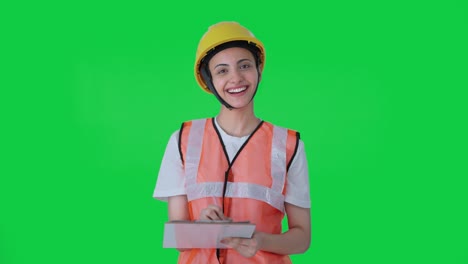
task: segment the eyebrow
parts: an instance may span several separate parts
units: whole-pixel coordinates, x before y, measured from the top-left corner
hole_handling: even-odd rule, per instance
[[[253,62],[249,59],[245,58],[246,59],[242,59],[237,62],[237,64],[239,64],[245,61]],[[222,64],[218,64],[213,68],[216,69],[217,67],[224,66],[229,66],[228,64],[220,63]]]
[[[228,66],[228,64],[218,64],[213,68],[216,69],[217,67],[224,66]]]

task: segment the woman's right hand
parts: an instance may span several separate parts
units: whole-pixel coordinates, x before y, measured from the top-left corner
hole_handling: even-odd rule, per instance
[[[200,216],[200,220],[232,220],[223,214],[222,210],[219,206],[212,204],[210,205],[204,209],[201,210]]]

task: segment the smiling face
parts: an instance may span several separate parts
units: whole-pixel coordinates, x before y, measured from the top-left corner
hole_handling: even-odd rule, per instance
[[[251,105],[251,100],[257,87],[259,75],[257,69],[254,56],[249,50],[237,47],[233,47],[221,51],[214,55],[209,62],[209,69],[211,73],[213,84],[220,97],[221,97],[234,108],[242,108]],[[261,69],[261,64],[259,68]]]

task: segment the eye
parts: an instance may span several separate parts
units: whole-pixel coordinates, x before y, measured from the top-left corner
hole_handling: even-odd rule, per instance
[[[248,64],[243,64],[239,67],[242,69],[247,69],[251,67],[251,65],[247,63]]]
[[[219,75],[222,74],[223,74],[227,72],[227,69],[221,68],[223,69],[220,69],[215,73]]]

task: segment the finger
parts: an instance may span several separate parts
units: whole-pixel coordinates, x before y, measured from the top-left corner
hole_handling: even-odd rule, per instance
[[[212,208],[206,208],[202,210],[199,218],[202,220],[222,220],[222,219],[216,211]]]
[[[222,211],[221,207],[217,205],[213,204],[211,204],[206,207],[212,209]]]
[[[239,252],[242,256],[250,258],[256,254],[257,250],[255,241],[252,241],[252,239],[236,238],[231,238],[226,238],[220,241],[222,242],[222,243],[227,245],[230,248],[232,248]]]
[[[211,220],[222,220],[222,218],[217,211],[211,210],[209,214],[208,213],[208,218]]]
[[[211,209],[216,215],[209,214],[213,216],[212,220],[229,220],[229,218],[224,215],[222,211],[221,207],[220,207],[216,205],[212,204],[208,206],[208,209]]]
[[[230,248],[234,248],[234,245],[231,238],[225,238],[220,241],[220,242],[224,244],[228,247]]]
[[[200,219],[207,219],[212,220],[212,218],[217,218],[217,213],[214,211],[217,209],[213,208],[215,207],[209,206],[206,208],[202,209],[200,215]]]
[[[207,209],[202,209],[200,213],[199,219],[204,220],[208,220],[208,215],[207,217],[208,211]]]
[[[235,248],[239,247],[240,243],[241,243],[239,238],[235,238],[231,237],[229,238],[223,238],[225,239],[221,240],[221,243],[225,244],[233,248]]]
[[[241,246],[250,246],[252,243],[251,239],[242,238],[234,237],[230,237],[232,238],[228,238],[230,243],[232,243]]]

